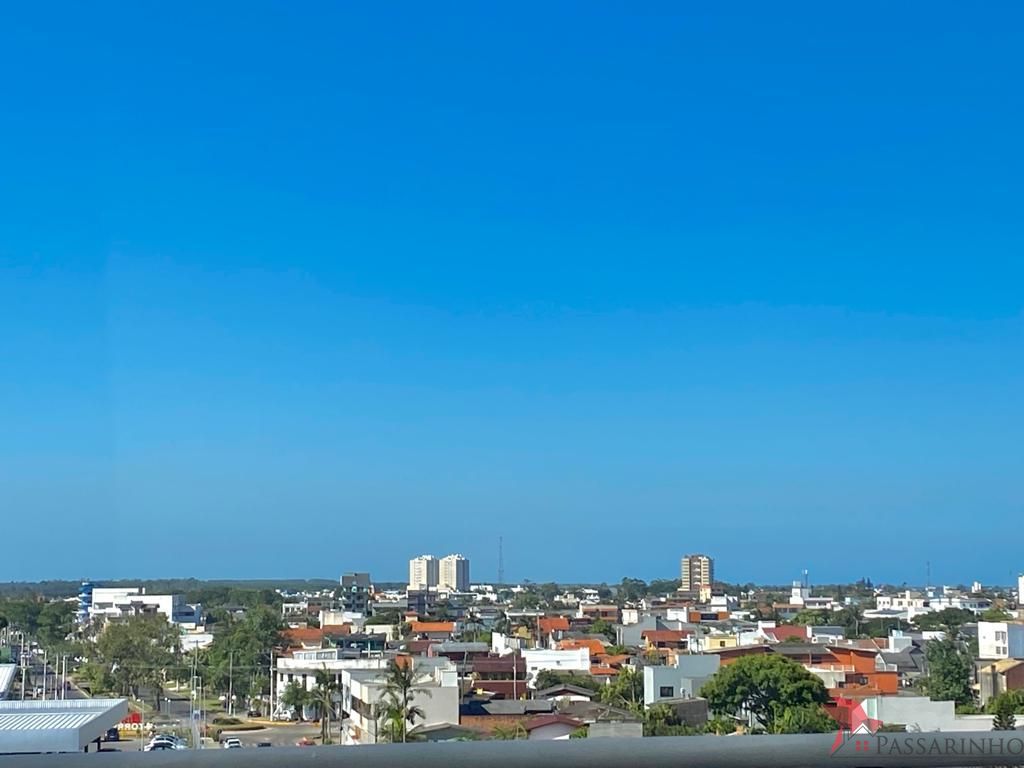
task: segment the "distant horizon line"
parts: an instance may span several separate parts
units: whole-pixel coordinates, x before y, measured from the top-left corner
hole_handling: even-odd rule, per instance
[[[0,581],[0,585],[7,587],[27,587],[57,583],[81,584],[86,583],[94,584],[135,582],[140,583],[166,581],[191,581],[210,584],[258,584],[269,585],[292,582],[340,584],[340,577],[221,577],[162,576],[158,577],[66,578],[51,578],[31,580],[12,580]],[[940,587],[970,587],[973,582],[937,582],[929,584],[917,584],[884,580],[876,581],[867,576],[850,581],[829,580],[809,583],[809,587],[822,586],[853,586],[865,578],[874,586],[899,587],[909,589],[926,589]],[[557,585],[589,587],[599,586],[616,587],[626,578],[640,578],[626,576],[616,581],[554,580],[519,579],[500,582],[502,586],[557,584]],[[784,582],[768,582],[718,580],[714,583],[741,586],[749,584],[763,588],[790,588],[801,581],[797,578]],[[406,579],[370,579],[375,584],[408,584]],[[983,588],[1016,588],[1016,583],[1002,584],[981,582]],[[640,580],[647,584],[657,581],[680,580],[672,577],[657,577]],[[495,580],[470,581],[471,586],[500,584]],[[342,573],[370,573],[352,570]]]

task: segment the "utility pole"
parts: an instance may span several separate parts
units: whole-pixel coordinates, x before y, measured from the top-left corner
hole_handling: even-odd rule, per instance
[[[229,651],[229,681],[228,704],[228,712],[229,716],[234,715],[233,708],[234,703],[233,688],[233,651]]]

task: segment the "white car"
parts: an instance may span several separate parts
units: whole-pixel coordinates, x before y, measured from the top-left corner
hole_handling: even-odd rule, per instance
[[[227,739],[223,742],[223,748],[228,749],[238,748],[242,748],[242,744],[240,739],[232,737]]]

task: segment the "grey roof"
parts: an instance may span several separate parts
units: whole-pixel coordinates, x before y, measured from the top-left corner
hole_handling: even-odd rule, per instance
[[[592,699],[598,696],[597,692],[587,688],[570,684],[560,684],[541,690],[536,691],[535,696],[540,699],[550,698],[556,696],[560,693],[565,692],[587,697]]]
[[[895,664],[899,673],[923,673],[924,669],[924,654],[918,650],[907,649],[899,652],[887,652],[883,651],[881,654],[883,661],[888,664]]]
[[[639,721],[641,717],[628,710],[593,701],[568,701],[560,704],[557,710],[561,713],[587,722],[632,721]]]
[[[99,738],[128,715],[127,699],[84,699],[83,700],[31,701],[0,701],[0,754],[55,752],[81,752],[85,746]]]
[[[490,645],[483,642],[470,642],[444,641],[434,645],[433,648],[436,653],[448,653],[452,652],[459,653],[486,653],[490,651]]]
[[[829,646],[821,643],[801,643],[785,642],[772,645],[770,650],[781,655],[798,657],[801,656],[826,654],[829,652]]]
[[[843,627],[830,625],[822,625],[820,626],[812,626],[811,628],[812,634],[821,635],[831,635],[840,636],[844,635],[845,631]]]
[[[524,715],[528,713],[548,713],[554,711],[554,702],[550,700],[492,700],[481,706],[489,715]]]

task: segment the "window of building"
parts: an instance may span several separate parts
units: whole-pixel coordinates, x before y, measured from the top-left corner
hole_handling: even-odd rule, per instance
[[[674,686],[659,686],[659,697],[664,698],[670,698],[674,697]]]

